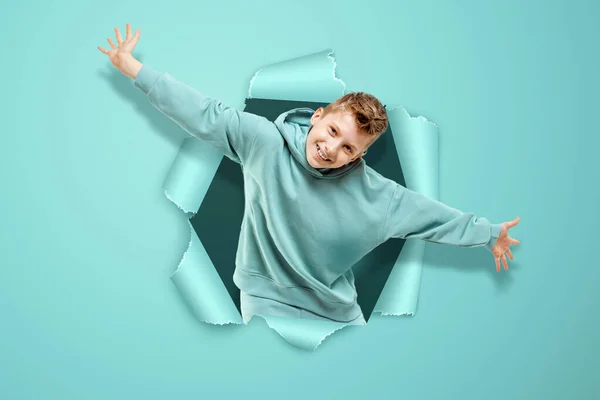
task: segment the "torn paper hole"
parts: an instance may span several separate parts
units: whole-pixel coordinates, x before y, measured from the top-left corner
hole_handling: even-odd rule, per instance
[[[199,321],[214,324],[243,324],[239,309],[239,291],[232,281],[235,255],[243,211],[243,187],[242,172],[239,166],[196,138],[189,138],[184,141],[165,181],[165,196],[184,212],[191,214],[189,246],[171,278],[185,302]],[[332,49],[270,65],[257,71],[250,82],[245,111],[262,115],[272,120],[280,113],[299,106],[315,108],[333,101],[345,93],[346,84],[335,75],[336,66]],[[354,266],[359,302],[367,319],[376,312],[382,315],[414,315],[416,308],[426,243],[418,240],[401,241],[395,240],[383,244]],[[436,125],[423,117],[411,117],[401,106],[388,109],[390,134],[384,134],[370,149],[365,158],[366,163],[383,175],[431,198],[438,199],[438,134]],[[292,345],[313,351],[327,338],[348,325],[338,322],[287,318],[261,315],[268,325]],[[234,203],[225,199],[238,199]],[[375,263],[378,268],[368,268]]]

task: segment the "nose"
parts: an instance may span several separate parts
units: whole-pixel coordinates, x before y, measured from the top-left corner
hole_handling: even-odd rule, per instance
[[[338,140],[332,140],[334,141],[330,141],[326,144],[326,148],[325,150],[328,157],[330,158],[337,153],[341,144]]]

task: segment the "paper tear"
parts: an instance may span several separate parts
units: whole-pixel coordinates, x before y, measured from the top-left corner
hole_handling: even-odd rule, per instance
[[[406,116],[412,119],[416,119],[421,121],[425,123],[432,124],[437,130],[438,126],[434,121],[429,120],[429,119],[422,115],[412,116],[408,112],[402,105],[396,105],[386,111],[389,113],[396,110],[400,109],[404,112]]]
[[[192,244],[192,237],[195,232],[194,232],[193,228],[190,223],[189,229],[190,227],[190,238],[188,242],[188,245],[182,256],[182,257],[175,271],[171,274],[170,278],[171,278],[178,273],[181,266],[184,262],[186,257],[186,255],[190,249]],[[169,198],[173,203],[178,204],[170,198]],[[165,193],[166,195],[166,190]]]
[[[296,101],[330,102],[340,97],[344,92],[346,84],[336,76],[336,63],[333,55],[333,49],[328,49],[323,51],[269,65],[258,70],[250,81],[248,93],[248,99],[262,99]]]
[[[343,95],[347,87],[345,82],[336,76],[337,65],[332,48],[324,51],[270,65],[257,70],[249,82],[247,99],[257,98],[261,99],[318,102],[331,102]],[[190,242],[171,278],[183,298],[199,321],[217,325],[245,323],[192,226],[190,223]],[[396,106],[388,110],[390,125],[403,171],[407,187],[437,199],[438,189],[438,150],[437,125],[423,116],[411,117],[403,106]],[[215,174],[223,155],[194,138],[188,138],[184,142],[165,180],[164,191],[166,197],[184,212],[196,214]],[[425,249],[425,241],[406,241],[372,313],[379,313],[384,316],[409,316],[415,314]],[[298,319],[294,320],[278,317],[258,315],[285,340],[295,346],[313,351],[337,331],[350,325],[328,321]]]
[[[249,85],[247,98],[250,99],[252,98],[252,90],[253,84],[259,73],[260,73],[261,69],[258,69],[251,79]]]
[[[316,348],[322,344],[322,342],[334,333],[351,325],[343,325],[322,337],[312,350],[316,350]]]
[[[381,310],[375,310],[372,312],[378,312],[383,316],[413,316],[416,314],[413,312],[394,313],[392,312],[385,312]]]
[[[249,322],[255,317],[261,317],[266,322],[268,327],[272,329],[280,335],[284,340],[293,345],[300,348],[313,351],[317,349],[324,341],[326,339],[334,333],[351,325],[348,324],[339,324],[331,330],[318,333],[314,335],[314,340],[310,343],[306,343],[303,339],[305,338],[298,338],[297,336],[289,333],[293,333],[289,328],[287,329],[281,324],[278,325],[277,322],[288,322],[292,319],[284,319],[280,317],[266,316],[260,314],[256,314],[251,318]],[[321,322],[323,321],[311,321],[313,322]],[[310,321],[312,320],[301,320],[304,321]],[[298,323],[298,320],[294,321]]]
[[[194,214],[198,211],[191,210],[188,210],[174,200],[174,199],[169,193],[167,189],[165,189],[164,192],[165,197],[178,207],[181,210],[185,213],[188,214],[188,213],[192,215],[190,216],[196,215]]]
[[[190,229],[190,241],[177,268],[170,277],[192,312],[198,320],[215,325],[236,324],[242,324],[243,321],[239,312],[235,306],[206,251],[199,240],[189,220],[188,225]]]
[[[332,62],[332,77],[334,81],[337,81],[341,83],[343,87],[342,90],[342,95],[344,94],[346,90],[346,86],[345,82],[338,78],[336,75],[337,64],[335,59],[333,56],[334,52],[333,49],[328,53],[328,57]]]

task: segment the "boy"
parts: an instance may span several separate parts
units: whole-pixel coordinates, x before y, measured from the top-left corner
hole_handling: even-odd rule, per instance
[[[363,257],[390,238],[413,238],[465,247],[485,246],[495,255],[496,271],[500,272],[500,258],[508,270],[505,253],[513,260],[509,244],[521,244],[508,236],[508,229],[516,226],[520,218],[501,224],[492,224],[484,218],[461,212],[406,188],[382,176],[366,165],[362,157],[370,146],[387,129],[388,121],[385,109],[374,96],[360,92],[347,94],[326,107],[315,110],[300,108],[287,111],[272,122],[262,117],[230,108],[163,73],[142,64],[130,55],[140,36],[139,28],[133,37],[128,23],[125,41],[116,27],[117,46],[109,37],[110,50],[98,47],[122,73],[134,80],[134,85],[146,94],[153,105],[193,136],[212,145],[243,168],[245,199],[245,209],[236,256],[234,282],[240,290],[242,317],[246,323],[256,314],[327,320],[353,324],[366,324],[359,306],[351,267]]]

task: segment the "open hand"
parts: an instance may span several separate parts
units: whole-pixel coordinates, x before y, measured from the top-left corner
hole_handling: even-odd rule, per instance
[[[107,39],[111,47],[111,50],[107,50],[100,46],[97,47],[101,52],[108,55],[111,62],[115,67],[124,73],[130,67],[132,56],[131,54],[137,43],[140,36],[140,31],[138,28],[132,37],[130,24],[126,23],[126,37],[123,41],[120,31],[117,27],[114,28],[116,35],[117,45],[113,42],[111,38]]]
[[[505,270],[508,270],[508,267],[506,259],[506,253],[512,261],[513,257],[511,250],[509,248],[510,244],[520,245],[519,241],[510,237],[508,234],[508,230],[516,226],[520,220],[520,217],[518,217],[513,220],[509,222],[504,222],[501,227],[501,231],[499,236],[497,239],[495,244],[491,250],[495,258],[496,267],[496,271],[500,273],[500,260],[502,259],[503,264]]]

